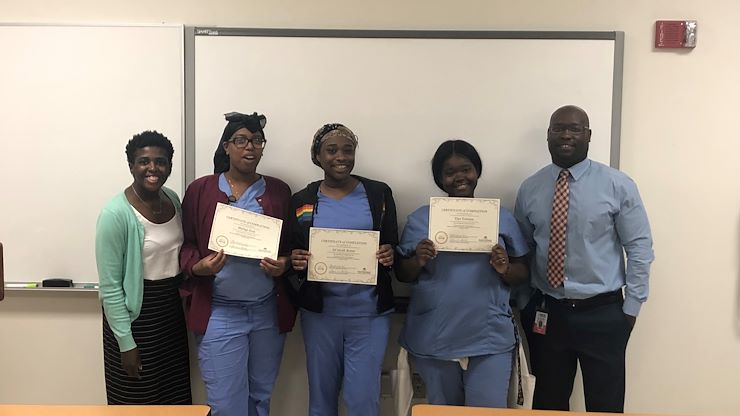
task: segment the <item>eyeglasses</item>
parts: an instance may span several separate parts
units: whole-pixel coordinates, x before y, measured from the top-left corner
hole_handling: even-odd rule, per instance
[[[582,134],[590,129],[587,127],[576,125],[554,125],[548,129],[550,133],[556,134],[560,134],[566,132],[564,131],[569,131],[574,134]]]
[[[257,136],[255,137],[249,138],[245,136],[236,136],[227,141],[233,143],[237,149],[245,149],[250,142],[255,149],[260,149],[264,147],[266,142],[265,138]]]

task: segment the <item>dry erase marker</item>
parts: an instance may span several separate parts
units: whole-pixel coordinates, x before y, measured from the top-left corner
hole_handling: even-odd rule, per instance
[[[38,283],[6,283],[5,286],[7,288],[36,288],[38,287]]]

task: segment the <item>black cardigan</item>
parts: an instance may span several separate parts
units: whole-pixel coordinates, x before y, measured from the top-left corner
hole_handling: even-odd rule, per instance
[[[398,243],[398,230],[395,204],[390,187],[384,183],[353,175],[357,179],[364,185],[366,192],[373,220],[373,230],[380,231],[380,244],[389,244],[395,249]],[[298,210],[305,205],[311,205],[314,213],[318,208],[318,192],[321,181],[315,181],[292,196],[288,218],[289,236],[289,249],[301,249],[308,250],[309,236],[309,231],[313,224],[313,214],[306,216],[299,221]],[[300,307],[313,312],[321,313],[323,308],[323,293],[321,289],[321,282],[307,281],[307,270],[297,271],[291,269],[288,275],[293,301]],[[392,289],[390,272],[392,268],[379,265],[376,292],[378,300],[377,305],[377,313],[383,313],[394,307],[394,298]]]

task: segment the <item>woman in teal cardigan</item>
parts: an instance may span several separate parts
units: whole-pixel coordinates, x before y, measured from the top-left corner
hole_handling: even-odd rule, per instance
[[[100,284],[100,298],[104,309],[103,331],[104,363],[107,399],[109,404],[191,404],[188,351],[184,316],[178,290],[181,280],[179,264],[179,253],[183,240],[180,200],[173,191],[163,186],[171,172],[174,149],[166,137],[155,131],[146,131],[134,136],[125,147],[133,183],[107,203],[99,215],[96,230],[96,260]]]

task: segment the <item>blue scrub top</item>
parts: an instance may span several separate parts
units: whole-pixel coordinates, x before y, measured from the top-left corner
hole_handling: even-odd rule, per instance
[[[512,350],[515,344],[514,327],[512,321],[512,313],[509,303],[509,289],[489,263],[491,253],[438,252],[436,258],[429,261],[423,269],[417,281],[412,284],[411,298],[406,321],[399,340],[400,344],[412,354],[427,358],[450,359],[508,352]],[[397,250],[404,257],[413,257],[418,243],[428,236],[429,208],[427,204],[410,214]],[[528,254],[528,247],[514,217],[508,210],[501,208],[499,218],[499,242],[511,257],[520,257]]]
[[[318,191],[318,202],[314,217],[313,226],[322,228],[368,230],[372,230],[373,224],[369,203],[364,185],[359,181],[354,190],[339,200],[333,199]],[[377,295],[375,286],[341,283],[330,283],[322,282],[321,286],[323,295],[323,306],[322,313],[334,316],[350,317],[371,316],[377,315]]]
[[[259,267],[260,260],[244,258],[235,256],[227,256],[226,262],[222,270],[217,273],[214,281],[213,300],[214,305],[248,305],[263,302],[273,294],[275,290],[273,278]],[[245,191],[238,201],[229,204],[255,213],[264,214],[263,210],[256,198],[265,193],[266,185],[265,181],[262,177]],[[219,189],[228,195],[231,195],[231,190],[226,177],[222,173],[219,178]]]

